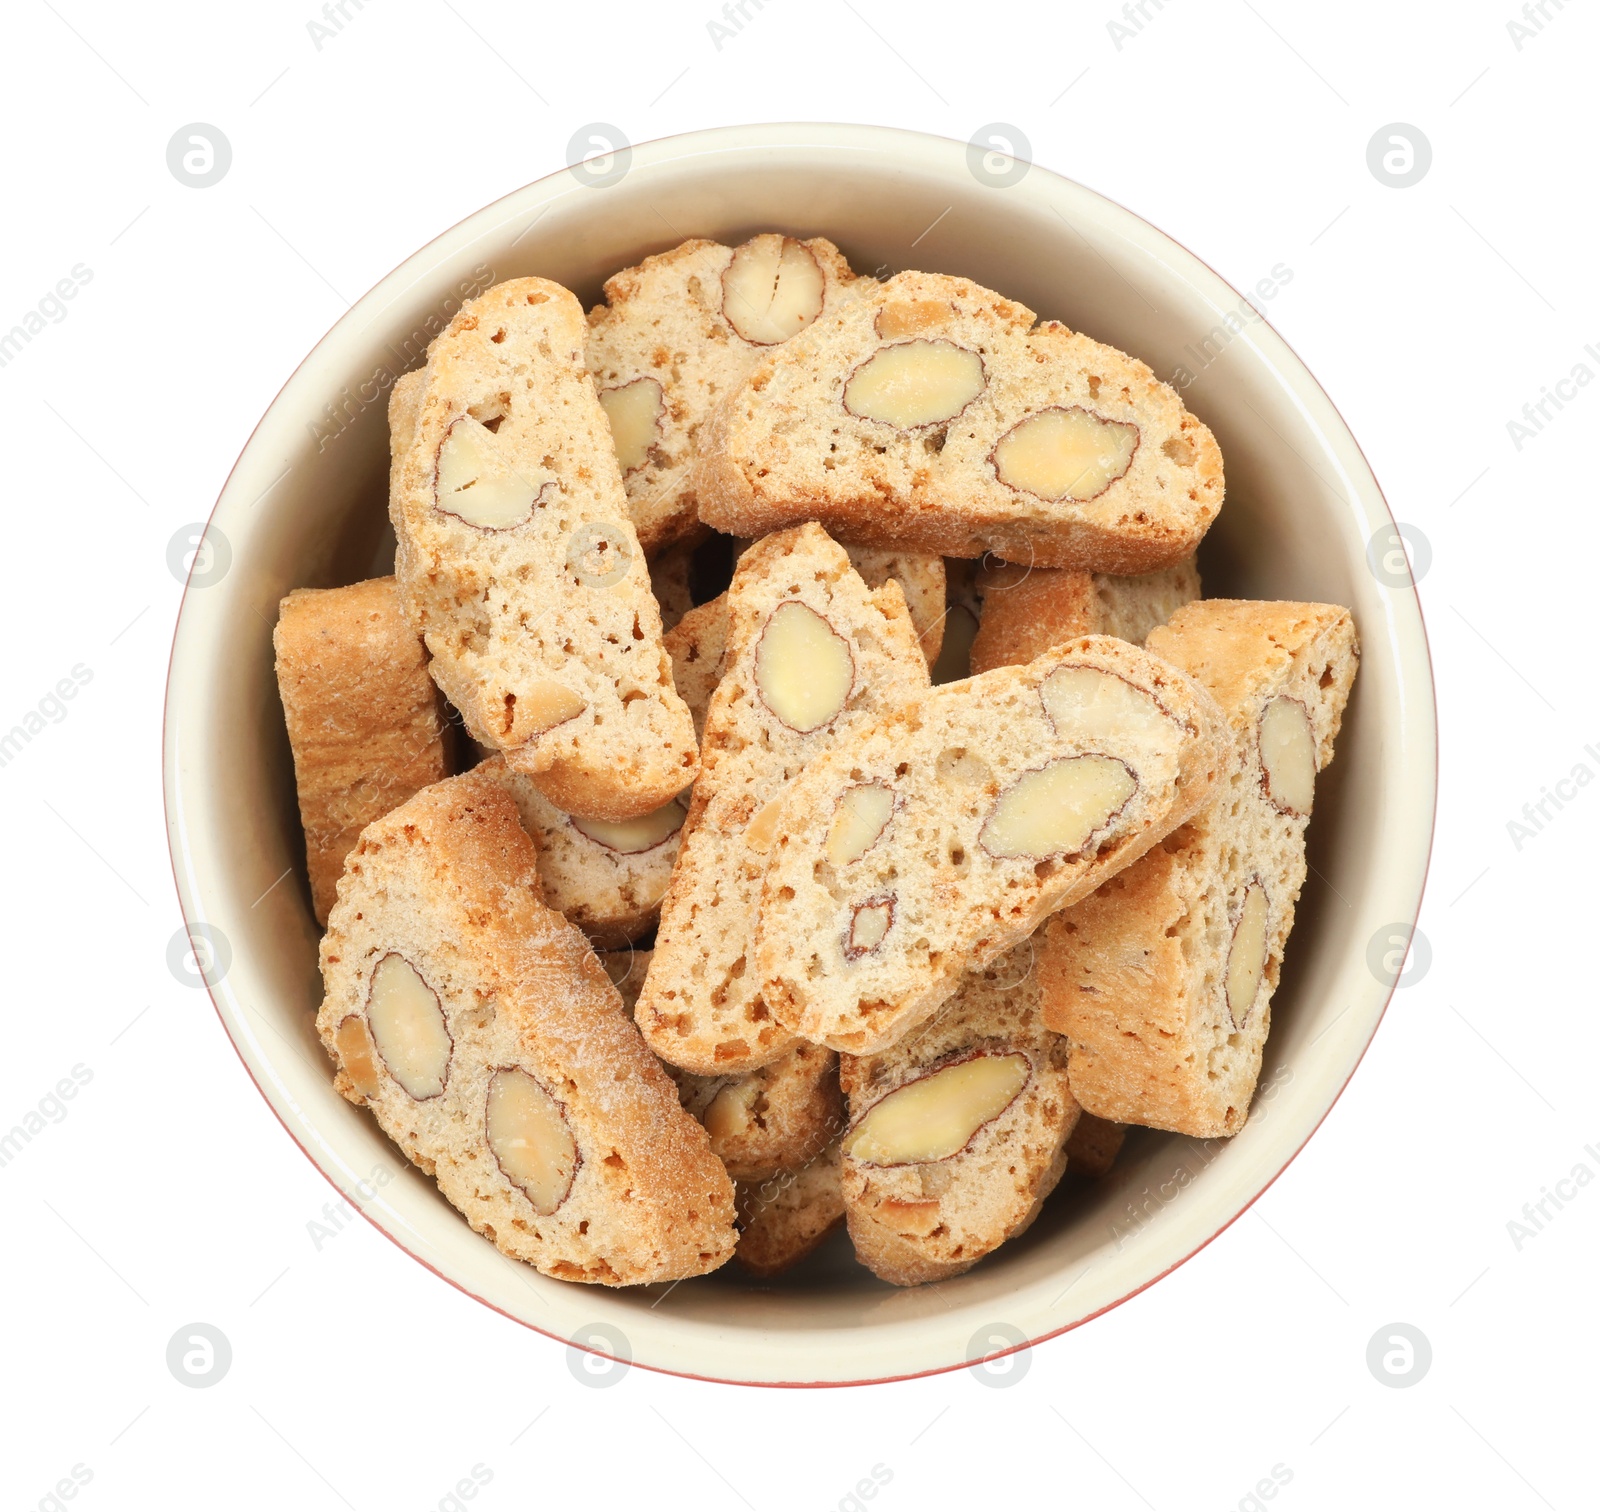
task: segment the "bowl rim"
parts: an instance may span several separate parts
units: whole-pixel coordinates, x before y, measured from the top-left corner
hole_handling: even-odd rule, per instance
[[[1230,1217],[1172,1262],[1097,1308],[1007,1347],[921,1369],[846,1378],[779,1380],[717,1374],[611,1354],[586,1339],[568,1338],[502,1306],[406,1244],[359,1201],[347,1204],[379,1233],[428,1271],[487,1308],[547,1339],[599,1358],[689,1380],[777,1389],[817,1389],[885,1384],[972,1369],[1027,1350],[1081,1327],[1134,1298],[1194,1258],[1244,1216],[1277,1182],[1322,1126],[1372,1046],[1399,983],[1391,982],[1371,1021],[1371,1030],[1321,1114],[1273,1171]],[[669,165],[684,158],[745,152],[753,148],[857,150],[887,158],[921,149],[974,146],[939,134],[877,125],[800,121],[718,126],[630,143],[631,170]],[[571,166],[559,168],[491,200],[435,235],[380,277],[339,316],[287,375],[240,447],[205,522],[208,530],[230,496],[237,475],[287,390],[340,331],[355,324],[410,268],[431,262],[431,255],[475,222],[492,223],[510,202],[553,199]],[[175,685],[182,668],[195,563],[191,563],[177,610],[163,693],[162,728],[163,805],[168,837],[168,857],[186,932],[192,933],[205,916],[179,857],[188,853],[179,811],[180,776],[175,757]],[[1438,721],[1433,659],[1419,592],[1413,578],[1408,583],[1422,679],[1403,682],[1407,693],[1420,693],[1430,759],[1426,774],[1426,833],[1415,842],[1413,932],[1421,915],[1437,829]],[[1367,488],[1392,525],[1398,523],[1360,442],[1310,368],[1264,313],[1257,324],[1282,348],[1282,356],[1263,350],[1261,359],[1287,386],[1297,376],[1328,414],[1312,426],[1349,444],[1363,472],[1351,480],[1355,492]],[[1024,175],[1039,175],[1084,202],[1098,203],[1129,227],[1140,227],[1197,266],[1240,301],[1247,299],[1222,274],[1160,226],[1103,193],[1029,160]],[[307,1160],[343,1198],[350,1195],[291,1124],[277,1096],[258,1073],[208,974],[201,981],[239,1062],[279,1124]]]

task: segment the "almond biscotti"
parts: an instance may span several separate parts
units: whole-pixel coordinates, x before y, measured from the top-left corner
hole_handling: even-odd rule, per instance
[[[978,572],[974,589],[983,606],[969,662],[974,673],[1028,662],[1065,640],[1088,634],[1112,635],[1140,646],[1154,627],[1166,623],[1181,606],[1200,597],[1200,579],[1193,557],[1171,567],[1135,577],[993,563]]]
[[[1043,1025],[1031,942],[1026,940],[966,977],[936,1018],[881,1054],[841,1058],[841,1077],[852,1119],[842,1139],[842,1193],[857,1258],[883,1280],[906,1287],[957,1276],[1030,1225],[1067,1165],[1065,1147],[1080,1114],[1067,1079],[1068,1043]]]
[[[822,1153],[797,1170],[785,1170],[763,1181],[735,1182],[739,1229],[735,1258],[739,1265],[759,1278],[768,1279],[789,1269],[814,1251],[846,1220],[840,1181],[840,1143],[836,1138]]]
[[[837,1055],[825,1048],[801,1042],[773,1062],[741,1076],[699,1076],[663,1063],[678,1087],[681,1104],[707,1128],[713,1150],[736,1182],[761,1184],[781,1172],[795,1173],[810,1165],[844,1126],[843,1100],[839,1084]],[[653,950],[605,953],[601,960],[629,1012],[633,1012],[654,957]]]
[[[939,656],[945,618],[945,576],[943,559],[925,554],[863,547],[846,547],[850,562],[869,589],[877,589],[892,578],[900,584],[923,653],[931,667]],[[703,735],[705,713],[721,673],[727,632],[726,594],[685,612],[663,641],[672,660],[676,688],[690,709],[698,737]]]
[[[631,522],[604,413],[584,365],[585,321],[573,295],[545,279],[503,282],[465,305],[433,343],[412,417],[406,390],[390,406],[397,430],[414,421],[392,480],[390,510],[398,541],[396,563],[402,602],[432,654],[431,672],[478,742],[501,752],[565,812],[619,821],[657,810],[693,780],[698,765],[691,718],[673,686],[655,599]]]
[[[704,768],[696,785],[680,853],[664,900],[652,964],[635,1012],[646,1040],[665,1061],[702,1075],[729,1075],[755,1069],[785,1053],[798,1038],[780,1023],[764,1000],[753,957],[757,902],[769,850],[782,836],[776,799],[809,760],[927,688],[928,670],[897,582],[869,592],[842,549],[819,526],[807,525],[760,540],[740,561],[727,596],[729,623],[723,672],[706,714]]]
[[[1143,363],[1052,321],[1036,325],[1033,311],[960,277],[906,271],[821,317],[781,349],[765,357],[721,408],[697,469],[700,518],[718,530],[749,537],[805,519],[818,520],[842,541],[914,547],[958,558],[992,553],[1007,561],[1134,575],[1173,564],[1193,551],[1223,503],[1222,461],[1212,434]]]
[[[422,644],[402,612],[393,577],[329,589],[297,589],[282,599],[273,637],[277,678],[292,752],[314,912],[319,923],[326,924],[344,861],[366,825],[447,774],[447,727]]]
[[[654,925],[676,856],[687,805],[679,798],[650,814],[626,821],[589,820],[565,813],[549,801],[526,775],[512,770],[500,755],[479,764],[477,772],[504,787],[516,804],[523,826],[536,843],[538,868],[545,902],[583,930],[598,950],[622,946],[646,933]]]
[[[588,313],[587,363],[610,423],[635,528],[644,551],[651,556],[700,530],[692,466],[707,422],[718,403],[738,386],[758,360],[856,293],[858,281],[837,248],[823,237],[802,240],[766,232],[733,249],[705,239],[690,239],[606,280],[605,302]]]
[[[719,596],[707,603],[687,610],[664,636],[664,644],[672,663],[675,686],[691,713],[697,740],[703,740],[705,719],[712,695],[721,676],[727,636],[727,617],[725,596]]]
[[[1042,933],[1039,962],[1047,1023],[1073,1042],[1070,1076],[1078,1100],[1096,1116],[1207,1138],[1235,1134],[1247,1118],[1270,1022],[1270,1006],[1306,869],[1304,843],[1317,773],[1330,759],[1359,658],[1355,630],[1347,609],[1321,604],[1209,600],[1188,605],[1149,638],[1149,649],[1192,675],[1214,695],[1226,721],[1226,755],[1215,801],[1093,896],[1058,914]]]
[[[820,1153],[845,1125],[836,1053],[801,1041],[773,1062],[737,1077],[703,1076],[667,1067],[679,1088],[681,1103],[707,1128],[713,1150],[736,1181],[761,1181],[782,1170],[799,1170]]]
[[[852,565],[870,589],[880,587],[892,577],[899,582],[926,658],[931,666],[937,660],[942,642],[946,608],[946,572],[943,558],[935,554],[898,548],[845,544]],[[749,541],[737,543],[737,550],[748,549]]]
[[[535,850],[505,789],[478,773],[433,785],[367,828],[347,863],[321,951],[325,995],[316,1024],[344,1097],[370,1108],[382,1129],[481,1233],[508,1255],[561,1279],[618,1285],[670,1280],[709,1272],[729,1257],[735,1245],[733,1189],[701,1126],[680,1107],[675,1088],[645,1047],[582,933],[541,902]]]
[[[880,1053],[933,1014],[962,980],[1028,935],[1051,913],[1091,892],[1190,817],[1208,798],[1219,766],[1218,715],[1210,697],[1175,668],[1118,639],[1086,636],[1020,668],[1004,668],[929,691],[835,741],[785,790],[762,890],[754,962],[759,998],[789,1033],[856,1055]]]

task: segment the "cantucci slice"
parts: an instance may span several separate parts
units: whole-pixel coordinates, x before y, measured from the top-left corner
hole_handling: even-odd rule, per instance
[[[397,395],[390,405],[395,430],[412,421],[392,478],[390,507],[398,541],[396,564],[402,601],[433,657],[429,669],[476,739],[533,779],[566,812],[612,821],[637,817],[670,802],[696,775],[697,757],[690,714],[675,691],[647,569],[632,526],[606,420],[583,362],[586,325],[574,296],[548,280],[529,278],[502,283],[465,305],[432,344],[420,390]]]
[[[675,1088],[646,1048],[583,934],[540,901],[534,848],[505,789],[478,773],[433,785],[366,829],[348,861],[321,951],[325,995],[316,1023],[343,1095],[372,1111],[382,1129],[481,1233],[506,1254],[561,1279],[618,1285],[669,1280],[705,1273],[729,1258],[735,1243],[732,1187],[701,1126],[681,1108]]]
[[[986,565],[976,576],[974,591],[981,604],[980,621],[971,650],[971,672],[1026,663],[1066,640],[1089,634],[1111,635],[1140,646],[1154,627],[1167,622],[1179,607],[1200,597],[1200,579],[1192,556],[1173,566],[1135,577],[998,563]]]
[[[325,925],[345,858],[366,825],[446,774],[448,759],[447,725],[421,642],[402,612],[393,577],[335,588],[294,590],[282,600],[273,638],[277,678],[291,747],[315,917]]]
[[[882,1279],[905,1287],[957,1276],[1029,1226],[1066,1167],[1065,1147],[1080,1114],[1067,1078],[1068,1043],[1043,1025],[1031,941],[1025,941],[968,976],[934,1019],[878,1055],[841,1058],[841,1078],[849,1100],[850,1124],[842,1137],[842,1192],[857,1258]]]
[[[1247,1117],[1269,1027],[1271,1003],[1306,869],[1304,842],[1318,772],[1328,764],[1358,664],[1358,642],[1348,610],[1322,604],[1212,600],[1189,604],[1149,637],[1149,649],[1187,672],[1214,695],[1226,721],[1222,777],[1212,803],[1099,892],[1057,915],[1041,934],[1039,966],[1047,1023],[1072,1040],[1072,1087],[1086,1109],[1103,1118],[1209,1138],[1236,1133]]]
[[[698,470],[699,517],[716,529],[749,537],[808,518],[822,522],[839,540],[914,547],[956,557],[998,556],[1007,561],[1134,575],[1172,564],[1192,552],[1223,503],[1222,461],[1214,437],[1144,363],[1051,321],[1036,325],[1033,312],[963,278],[906,271],[822,316],[797,337],[761,361],[721,409]]]
[[[535,842],[545,902],[580,927],[598,949],[614,949],[645,934],[655,922],[677,853],[688,802],[680,797],[649,814],[625,821],[590,820],[567,814],[545,798],[527,775],[513,771],[499,755],[479,764],[477,773],[503,786],[515,802],[524,827]]]
[[[962,980],[1031,933],[1052,912],[1092,891],[1184,821],[1206,800],[1218,769],[1217,716],[1211,698],[1169,665],[1117,639],[1086,636],[1022,667],[1004,668],[935,689],[833,743],[786,789],[763,887],[754,965],[760,998],[790,1033],[855,1055],[883,1051],[934,1013]]]
[[[700,530],[692,465],[698,455],[706,425],[719,402],[739,386],[759,360],[873,281],[857,280],[837,248],[823,237],[803,240],[765,232],[734,248],[694,238],[614,275],[605,283],[605,302],[588,313],[587,362],[609,422],[633,520],[644,551],[652,556]]]
[[[776,821],[779,795],[808,761],[927,688],[928,671],[898,583],[868,591],[843,550],[818,526],[807,525],[763,539],[742,557],[727,596],[729,622],[723,672],[706,716],[704,768],[695,789],[679,857],[663,903],[654,957],[635,1012],[646,1039],[663,1060],[705,1076],[749,1071],[784,1054],[795,1041],[763,1000],[753,958],[757,903],[768,854],[784,833]]]

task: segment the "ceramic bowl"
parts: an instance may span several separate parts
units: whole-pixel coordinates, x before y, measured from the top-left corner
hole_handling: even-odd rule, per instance
[[[165,794],[176,881],[192,932],[213,944],[211,995],[247,1070],[294,1140],[356,1208],[435,1274],[538,1332],[663,1370],[733,1382],[817,1384],[882,1380],[947,1369],[1072,1328],[1151,1284],[1217,1236],[1265,1190],[1318,1127],[1372,1038],[1392,990],[1382,959],[1415,920],[1427,867],[1436,790],[1434,701],[1424,626],[1386,504],[1356,442],[1303,363],[1222,277],[1139,217],[1057,174],[943,139],[881,128],[808,125],[716,129],[637,146],[605,163],[554,174],[481,210],[408,259],[351,309],[305,359],[263,416],[221,493],[182,603],[171,665],[165,728]],[[1334,763],[1319,783],[1308,879],[1274,1011],[1259,1095],[1247,1126],[1229,1142],[1137,1132],[1110,1178],[1096,1186],[1065,1183],[1028,1234],[938,1290],[890,1288],[854,1264],[842,1235],[779,1283],[758,1284],[734,1268],[674,1286],[618,1291],[546,1280],[498,1254],[402,1159],[367,1114],[338,1098],[312,1024],[321,993],[289,753],[273,672],[271,632],[280,596],[295,587],[337,585],[393,570],[386,512],[387,391],[465,296],[498,280],[539,273],[594,303],[606,275],[694,235],[731,243],[772,228],[833,238],[859,272],[920,268],[967,276],[1146,361],[1216,433],[1226,462],[1227,502],[1200,555],[1208,594],[1333,601],[1353,608],[1365,655]]]

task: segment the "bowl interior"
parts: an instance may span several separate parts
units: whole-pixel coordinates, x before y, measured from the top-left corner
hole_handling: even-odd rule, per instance
[[[748,1382],[857,1381],[953,1367],[1011,1340],[1035,1340],[1095,1315],[1170,1269],[1229,1224],[1280,1171],[1327,1112],[1373,1034],[1391,989],[1367,968],[1367,943],[1380,928],[1416,917],[1434,814],[1434,718],[1426,645],[1413,589],[1381,584],[1365,564],[1368,539],[1393,523],[1364,460],[1331,404],[1289,349],[1203,264],[1137,217],[1038,166],[1002,188],[972,170],[965,144],[870,127],[729,128],[637,147],[620,182],[592,188],[565,171],[490,205],[412,257],[348,312],[290,379],[245,447],[209,527],[232,560],[215,582],[193,576],[181,610],[168,692],[165,781],[173,856],[186,916],[220,938],[211,992],[247,1067],[293,1136],[354,1204],[424,1263],[489,1304],[538,1329],[673,1371]],[[1340,602],[1354,608],[1365,655],[1334,765],[1320,782],[1307,883],[1274,1012],[1260,1094],[1245,1130],[1224,1143],[1137,1132],[1110,1179],[1095,1186],[1066,1181],[1030,1232],[957,1281],[906,1292],[879,1283],[854,1263],[842,1237],[779,1282],[758,1284],[734,1268],[674,1286],[615,1292],[546,1280],[480,1240],[361,1112],[336,1096],[312,1023],[321,990],[289,755],[273,674],[271,634],[279,597],[293,587],[334,585],[392,571],[393,540],[386,521],[387,392],[463,299],[502,279],[535,273],[567,284],[589,305],[608,274],[692,235],[732,242],[771,228],[831,237],[860,272],[919,267],[968,276],[1145,360],[1217,434],[1225,459],[1228,501],[1201,554],[1206,593]]]

